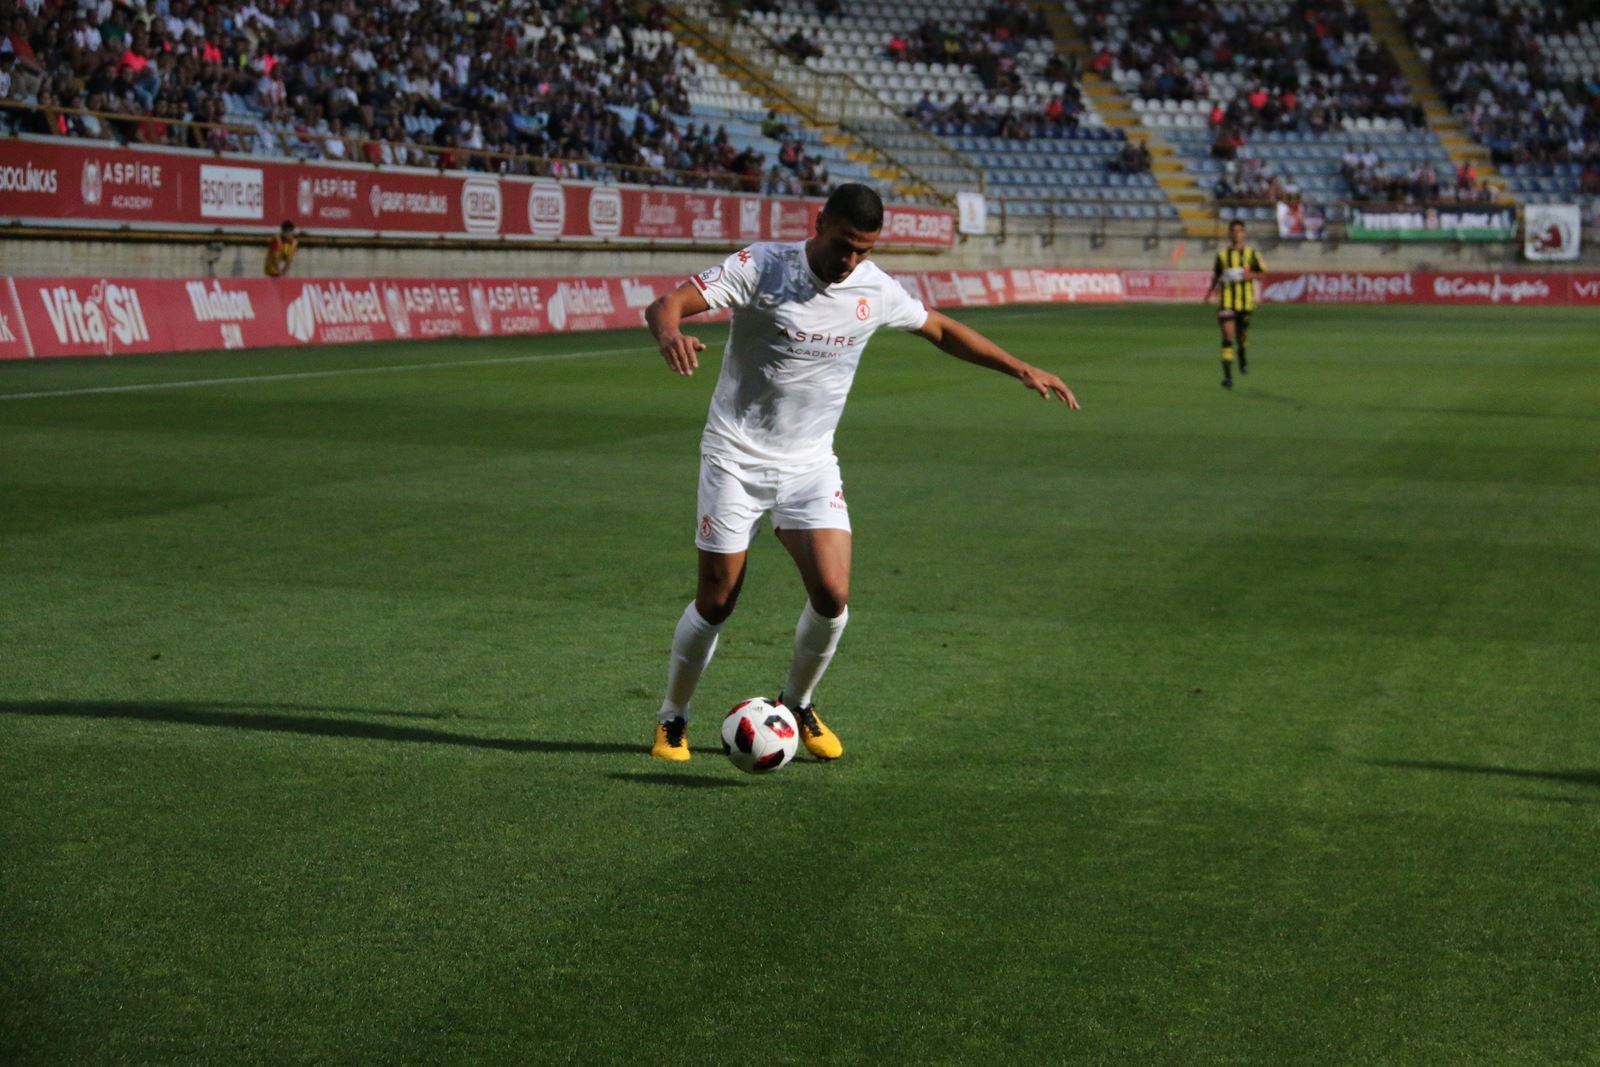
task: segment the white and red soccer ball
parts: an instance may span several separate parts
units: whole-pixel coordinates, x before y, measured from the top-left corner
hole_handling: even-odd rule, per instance
[[[780,769],[795,756],[799,739],[797,723],[785,705],[759,697],[743,700],[730,710],[722,723],[721,735],[725,751],[733,764],[741,770],[751,773],[768,773]]]

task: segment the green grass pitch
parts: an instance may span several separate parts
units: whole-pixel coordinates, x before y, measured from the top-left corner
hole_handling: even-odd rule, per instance
[[[1074,415],[908,337],[881,335],[867,355],[838,440],[857,536],[851,625],[817,700],[849,750],[835,765],[801,761],[772,778],[740,776],[713,745],[721,709],[781,685],[801,592],[786,555],[767,532],[701,694],[690,765],[645,757],[673,622],[692,592],[696,444],[717,362],[687,382],[667,374],[643,333],[0,366],[0,1063],[212,1063],[1529,1064],[1596,1062],[1600,999],[1600,315],[1578,311],[1270,308],[1256,316],[1249,377],[1222,392],[1211,317],[1197,307],[1009,309],[965,316],[1017,353],[1063,374],[1085,405]]]

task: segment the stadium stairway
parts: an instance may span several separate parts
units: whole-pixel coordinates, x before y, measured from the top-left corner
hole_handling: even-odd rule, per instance
[[[1413,97],[1422,106],[1428,128],[1445,151],[1456,169],[1471,162],[1482,180],[1495,191],[1498,199],[1509,201],[1506,182],[1499,176],[1486,148],[1474,141],[1462,127],[1434,86],[1429,70],[1411,43],[1389,0],[1354,0],[1360,10],[1367,15],[1373,39],[1390,50],[1404,74]]]
[[[1166,139],[1156,130],[1146,125],[1134,111],[1127,97],[1114,82],[1090,68],[1091,54],[1076,25],[1060,6],[1035,3],[1034,7],[1045,15],[1055,41],[1056,51],[1073,62],[1080,73],[1080,90],[1108,127],[1121,130],[1127,139],[1143,143],[1151,156],[1151,172],[1158,186],[1177,213],[1185,236],[1210,237],[1217,235],[1219,216],[1209,197]]]
[[[889,186],[890,192],[900,199],[953,203],[955,190],[982,187],[982,172],[879,100],[873,92],[847,75],[823,73],[792,63],[780,54],[779,45],[742,20],[726,20],[707,0],[680,0],[662,6],[674,35],[695,49],[701,59],[715,65],[726,77],[767,108],[817,131],[823,143],[864,168],[868,176]],[[906,151],[904,145],[927,142],[919,151]]]

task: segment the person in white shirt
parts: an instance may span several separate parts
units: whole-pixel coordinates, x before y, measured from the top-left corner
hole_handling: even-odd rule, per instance
[[[729,336],[702,440],[697,536],[698,582],[695,600],[684,609],[674,632],[666,693],[660,708],[651,755],[668,760],[689,760],[687,733],[691,699],[740,592],[750,545],[763,515],[771,512],[774,531],[797,565],[808,596],[797,625],[792,662],[780,699],[795,714],[807,751],[824,760],[842,755],[842,743],[817,717],[812,696],[836,650],[846,623],[852,532],[832,439],[864,348],[878,327],[911,331],[954,357],[1013,376],[1041,397],[1079,406],[1061,378],[1017,359],[971,328],[925,307],[868,259],[880,235],[884,209],[877,193],[863,184],[841,185],[826,201],[809,241],[756,244],[735,253],[649,305],[645,317],[668,367],[678,375],[693,375],[704,343],[681,332],[682,319],[715,308],[733,309]]]

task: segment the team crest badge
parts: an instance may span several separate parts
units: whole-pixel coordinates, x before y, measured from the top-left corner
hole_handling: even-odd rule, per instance
[[[864,321],[868,319],[871,313],[869,304],[866,298],[860,298],[855,311],[855,315],[858,320]]]
[[[103,193],[103,184],[102,173],[99,165],[94,159],[85,162],[82,172],[81,181],[81,192],[84,203],[90,205],[98,205],[101,201]]]
[[[709,538],[712,532],[712,520],[708,514],[702,517],[699,527],[699,533],[702,538]]]

